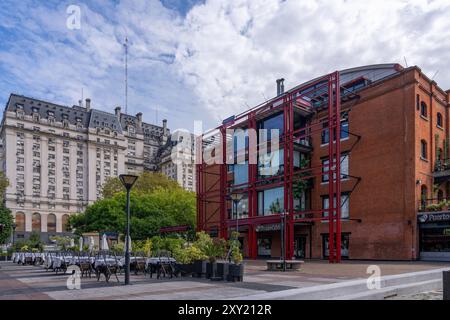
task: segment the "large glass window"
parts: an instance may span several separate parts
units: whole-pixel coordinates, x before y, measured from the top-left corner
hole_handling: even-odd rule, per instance
[[[277,150],[267,154],[262,157],[260,155],[258,158],[258,170],[260,176],[273,176],[282,174],[284,171],[284,151],[283,149]]]
[[[56,232],[56,216],[53,214],[49,214],[47,217],[47,232]]]
[[[16,227],[15,231],[21,232],[25,232],[25,214],[21,212],[17,212],[15,216],[15,221]]]
[[[248,183],[248,161],[245,161],[245,164],[237,164],[233,166],[234,176],[234,183],[235,185],[239,185],[243,184]]]
[[[41,215],[38,213],[33,213],[32,218],[32,231],[35,232],[40,232],[41,230]]]
[[[267,140],[270,141],[272,137],[271,136],[271,132],[270,130],[278,129],[279,130],[279,134],[280,138],[281,136],[284,132],[284,117],[283,113],[280,113],[263,120],[258,123],[258,129],[264,129],[268,130],[267,135]]]
[[[259,192],[258,195],[258,215],[262,216],[265,215],[269,215],[282,213],[284,210],[284,188],[280,187]]]
[[[237,214],[239,219],[246,218],[248,217],[248,197],[249,196],[245,195],[244,196],[237,204]],[[232,219],[236,219],[236,205],[235,205],[232,200],[231,204],[232,206]]]

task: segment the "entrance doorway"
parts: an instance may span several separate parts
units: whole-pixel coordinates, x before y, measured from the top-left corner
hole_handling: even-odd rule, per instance
[[[306,256],[306,245],[307,237],[305,236],[297,236],[295,237],[294,250],[294,254],[296,258],[303,258],[303,260]]]

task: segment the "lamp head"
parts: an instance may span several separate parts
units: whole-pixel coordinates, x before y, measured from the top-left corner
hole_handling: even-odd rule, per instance
[[[241,193],[232,193],[230,196],[232,200],[238,202],[243,198],[243,194]]]
[[[132,175],[123,174],[119,176],[119,178],[122,183],[127,190],[130,190],[138,178],[138,176]]]

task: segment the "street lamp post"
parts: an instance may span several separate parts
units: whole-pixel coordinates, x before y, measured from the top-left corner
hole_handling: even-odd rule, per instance
[[[231,196],[232,202],[233,200],[235,215],[236,213],[236,235],[237,239],[235,240],[239,240],[239,223],[238,208],[238,204],[241,200],[243,198],[243,194],[241,193],[232,193]]]
[[[17,227],[17,225],[18,224],[14,223],[12,225],[12,236],[11,243],[13,247],[14,245],[15,231]]]
[[[127,217],[126,238],[125,243],[126,247],[125,254],[125,285],[128,285],[130,281],[130,254],[129,250],[130,246],[129,242],[130,240],[130,193],[131,189],[138,178],[137,176],[131,175],[119,175],[120,180],[126,189],[127,191],[127,201],[126,205]]]

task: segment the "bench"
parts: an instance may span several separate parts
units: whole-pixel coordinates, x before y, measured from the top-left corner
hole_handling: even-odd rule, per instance
[[[283,261],[281,260],[268,260],[267,262],[266,260],[267,266],[267,270],[270,271],[282,271],[283,269]],[[287,260],[285,261],[286,265],[286,270],[293,271],[297,271],[301,269],[301,265],[305,262],[304,261],[298,260]]]

